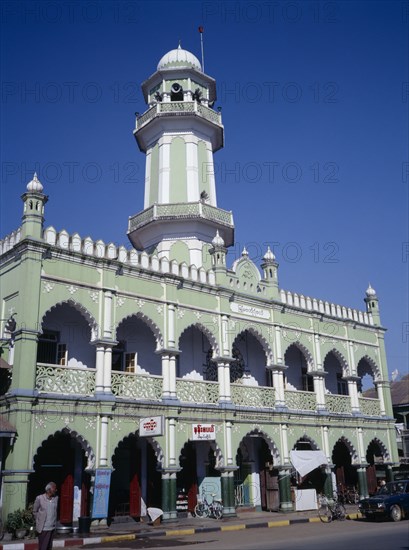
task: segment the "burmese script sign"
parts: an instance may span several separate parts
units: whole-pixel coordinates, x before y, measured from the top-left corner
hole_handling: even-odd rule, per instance
[[[108,517],[108,509],[109,497],[111,474],[111,469],[106,468],[104,469],[96,469],[95,474],[94,492],[94,496],[92,504],[92,512],[91,517],[95,519],[100,519]]]
[[[215,424],[195,424],[192,426],[193,432],[193,441],[206,440],[215,440]]]
[[[268,310],[257,307],[241,304],[233,302],[230,305],[232,312],[238,313],[249,316],[262,319],[270,319],[270,313]]]
[[[139,424],[139,434],[141,437],[145,437],[157,435],[163,435],[163,416],[156,416],[150,417],[140,419]]]

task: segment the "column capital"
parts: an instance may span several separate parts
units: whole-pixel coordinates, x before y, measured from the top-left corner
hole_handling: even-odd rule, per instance
[[[287,365],[281,364],[269,364],[271,365],[266,365],[266,369],[269,370],[275,371],[279,371],[283,372],[289,368]]]
[[[357,382],[361,380],[362,379],[358,376],[352,375],[348,375],[344,377],[341,378],[344,380],[350,382]]]
[[[220,356],[215,356],[217,357],[213,357],[211,360],[217,364],[223,364],[226,366],[230,366],[230,363],[235,360],[233,357],[229,356],[224,357]]]
[[[96,346],[113,347],[117,345],[118,343],[118,341],[117,340],[107,339],[95,339],[90,342],[90,344]]]
[[[182,469],[182,467],[178,466],[168,466],[166,467],[162,467],[160,471],[163,475],[175,474],[181,471]]]
[[[310,376],[324,378],[328,373],[327,371],[321,370],[312,370],[307,372],[307,375],[312,375]]]
[[[155,351],[156,354],[163,355],[171,355],[176,356],[181,354],[182,352],[181,350],[174,348],[162,348],[160,349]]]

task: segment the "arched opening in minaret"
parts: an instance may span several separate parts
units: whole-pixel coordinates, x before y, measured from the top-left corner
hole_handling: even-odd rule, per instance
[[[266,354],[261,344],[255,335],[246,330],[237,335],[233,343],[232,350],[232,356],[234,360],[230,365],[230,377],[231,383],[239,382],[251,386],[263,386],[270,385],[269,374],[266,368]]]
[[[285,353],[284,358],[285,364],[288,368],[285,372],[286,388],[290,390],[297,390],[314,392],[313,378],[308,374],[308,364],[304,353],[297,345],[293,344],[288,347]]]
[[[171,87],[171,100],[172,102],[177,101],[183,101],[184,97],[183,88],[179,83],[175,82],[174,82]]]
[[[325,378],[325,386],[327,391],[332,394],[344,395],[348,395],[348,385],[347,381],[343,379],[343,369],[341,363],[339,359],[334,352],[329,352],[325,358],[323,366],[324,370],[327,374]]]

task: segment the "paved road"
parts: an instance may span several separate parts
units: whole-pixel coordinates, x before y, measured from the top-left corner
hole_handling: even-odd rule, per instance
[[[384,550],[409,550],[409,519],[398,523],[386,522],[376,523],[361,521],[334,522],[330,524],[315,523],[303,524],[265,529],[260,528],[237,531],[200,534],[186,536],[156,537],[142,537],[138,540],[82,546],[83,549],[128,550],[151,548],[157,548],[177,550],[195,547],[198,550],[218,550],[222,548],[226,550],[328,550]]]

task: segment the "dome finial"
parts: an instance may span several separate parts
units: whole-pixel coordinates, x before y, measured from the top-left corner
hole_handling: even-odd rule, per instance
[[[275,256],[271,250],[269,245],[267,251],[263,257],[264,261],[267,262],[274,262],[275,260]]]
[[[366,296],[369,298],[376,297],[376,293],[375,288],[374,290],[369,282],[369,285],[366,291]]]
[[[37,176],[37,175],[36,171],[33,176],[33,179],[27,184],[27,188],[26,188],[28,192],[40,192],[40,194],[43,190],[43,186],[39,180]]]
[[[245,246],[244,247],[242,251],[242,256],[244,257],[248,256],[248,252]]]
[[[225,243],[223,239],[220,235],[218,230],[217,229],[215,237],[213,238],[212,243],[215,248],[223,248],[225,245]]]
[[[178,49],[182,49],[181,44],[181,39],[179,39],[178,42]]]

